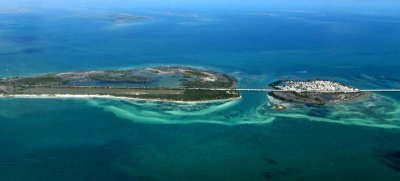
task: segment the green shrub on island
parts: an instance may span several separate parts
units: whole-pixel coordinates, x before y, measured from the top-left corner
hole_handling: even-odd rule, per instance
[[[66,83],[66,81],[59,77],[51,75],[47,75],[43,76],[31,77],[26,77],[15,79],[12,81],[17,85],[23,86],[26,85],[61,85],[65,83]]]
[[[184,101],[199,101],[216,100],[220,100],[240,97],[240,95],[239,91],[229,91],[209,90],[186,90],[181,94],[146,94],[135,96],[127,96],[130,97],[140,98],[147,99],[156,99],[165,100]]]
[[[125,75],[117,76],[106,74],[95,74],[88,76],[92,79],[97,81],[110,82],[114,82],[118,83],[119,82],[136,83],[151,82],[152,80],[151,78],[143,76],[129,75]]]

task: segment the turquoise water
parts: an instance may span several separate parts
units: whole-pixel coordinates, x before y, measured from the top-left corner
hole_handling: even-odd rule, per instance
[[[331,104],[321,107],[313,107],[291,104],[288,111],[277,112],[270,109],[268,97],[263,93],[243,93],[243,99],[229,102],[200,104],[185,104],[99,99],[28,99],[6,98],[0,100],[0,180],[79,180],[400,180],[398,155],[400,151],[400,96],[396,94],[374,94],[357,101]],[[178,11],[170,13],[146,10],[84,10],[92,15],[85,17],[76,16],[83,10],[59,10],[28,9],[18,12],[6,11],[0,14],[0,77],[32,75],[56,72],[116,68],[141,67],[156,65],[182,65],[207,68],[228,73],[238,78],[240,87],[247,88],[260,88],[277,79],[331,79],[362,88],[400,88],[400,76],[397,71],[400,67],[400,17],[313,12],[247,11],[224,12]],[[104,20],[104,14],[114,14],[122,12],[153,17],[143,22],[125,23],[114,23]]]

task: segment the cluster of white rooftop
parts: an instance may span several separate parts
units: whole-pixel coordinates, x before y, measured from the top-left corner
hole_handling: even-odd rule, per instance
[[[358,91],[358,89],[352,87],[346,86],[342,84],[330,81],[324,80],[316,80],[312,81],[283,81],[275,87],[282,90],[298,91],[302,91],[319,92],[317,91],[326,92],[351,92]]]

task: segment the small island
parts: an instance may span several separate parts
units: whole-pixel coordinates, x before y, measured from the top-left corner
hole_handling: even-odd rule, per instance
[[[269,84],[269,88],[278,91],[272,91],[268,94],[272,97],[282,101],[300,103],[314,105],[323,105],[330,102],[336,102],[340,101],[353,100],[362,97],[367,94],[365,92],[361,92],[356,88],[349,86],[336,82],[328,80],[314,80],[302,81],[284,80],[280,80]]]
[[[17,96],[36,97],[40,96],[55,97],[100,97],[129,98],[145,100],[174,101],[198,101],[227,100],[240,98],[240,93],[236,89],[237,82],[236,79],[226,74],[213,71],[188,67],[172,66],[161,66],[157,67],[151,67],[132,69],[71,72],[41,75],[39,76],[6,78],[0,79],[0,96]],[[219,88],[228,90],[205,90],[196,88]]]
[[[136,15],[128,13],[120,13],[106,12],[90,10],[81,10],[73,15],[73,17],[86,18],[94,18],[100,20],[101,20],[112,23],[122,24],[129,23],[142,22],[153,18],[146,16],[144,16]]]
[[[105,18],[109,21],[113,23],[131,23],[143,21],[151,19],[150,17],[144,16],[139,16],[128,14],[112,14],[114,15],[110,15],[107,17]]]

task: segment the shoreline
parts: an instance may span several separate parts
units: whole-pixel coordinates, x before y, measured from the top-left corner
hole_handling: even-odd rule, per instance
[[[242,99],[242,96],[226,99],[222,99],[194,101],[181,101],[162,99],[151,99],[135,98],[118,96],[106,95],[100,95],[96,94],[90,95],[84,95],[62,94],[39,94],[35,95],[29,94],[10,94],[8,95],[0,94],[0,99],[3,98],[19,98],[24,99],[22,98],[31,99],[63,99],[61,98],[70,99],[89,99],[93,98],[108,99],[126,100],[141,101],[156,102],[173,103],[190,104],[207,103],[211,103],[226,102],[238,100]]]

